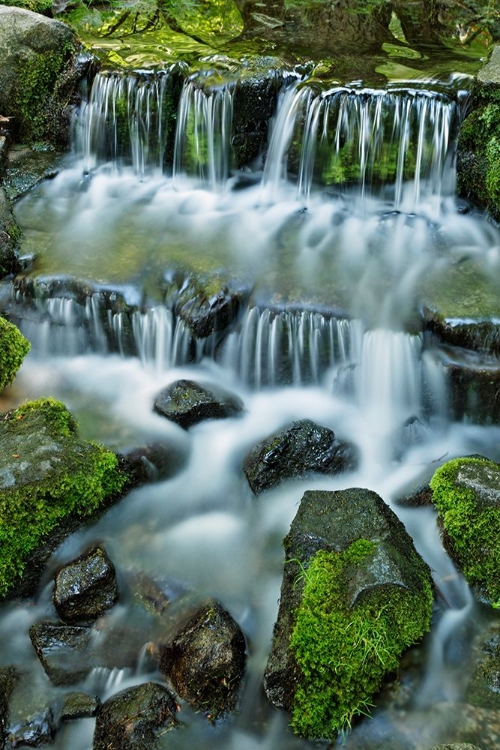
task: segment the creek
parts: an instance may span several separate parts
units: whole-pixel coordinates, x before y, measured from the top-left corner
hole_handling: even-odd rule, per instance
[[[440,81],[368,89],[356,84],[316,90],[297,71],[288,72],[279,86],[265,154],[240,170],[232,169],[231,142],[234,117],[234,86],[207,87],[192,77],[183,83],[173,134],[163,117],[175,76],[173,72],[98,75],[74,125],[74,147],[59,175],[34,189],[16,205],[26,253],[36,253],[33,275],[85,278],[94,284],[86,299],[61,292],[46,293],[42,280],[34,310],[20,318],[20,325],[33,347],[16,380],[12,400],[52,395],[64,401],[80,422],[81,434],[123,452],[142,443],[166,442],[187,458],[173,477],[132,491],[93,526],[73,534],[52,557],[35,600],[7,603],[0,608],[1,664],[15,663],[31,672],[34,705],[52,691],[28,639],[29,624],[53,616],[50,578],[58,564],[76,557],[93,541],[103,542],[124,583],[133,570],[145,572],[170,592],[184,592],[194,601],[216,596],[238,621],[249,643],[248,669],[238,714],[215,726],[182,707],[183,729],[165,735],[164,747],[240,750],[313,747],[290,734],[287,718],[269,707],[260,687],[278,607],[283,560],[282,543],[305,489],[366,487],[379,493],[401,518],[433,572],[438,594],[432,631],[405,661],[400,686],[374,698],[373,716],[362,720],[344,740],[346,748],[423,748],[454,739],[472,638],[498,616],[476,601],[442,547],[432,507],[407,508],[397,500],[429,481],[437,465],[451,457],[479,453],[500,460],[500,428],[450,419],[448,385],[441,346],[420,327],[419,312],[429,284],[471,257],[490,279],[500,274],[500,234],[478,211],[466,210],[455,194],[456,136],[469,80],[454,75]],[[257,442],[292,421],[309,417],[359,446],[361,461],[355,473],[290,481],[254,499],[242,471],[243,456]],[[204,274],[223,269],[251,290],[250,300],[225,335],[195,340],[162,291],[172,270],[185,264]],[[179,377],[221,383],[244,401],[243,417],[202,423],[186,432],[153,412],[154,395]],[[159,677],[138,657],[136,668],[93,673],[81,687],[104,698],[127,686]],[[150,622],[125,595],[101,625],[143,627],[145,644],[158,636]],[[53,747],[87,750],[92,746],[93,719],[66,725]],[[112,289],[128,303],[127,313],[105,307]]]

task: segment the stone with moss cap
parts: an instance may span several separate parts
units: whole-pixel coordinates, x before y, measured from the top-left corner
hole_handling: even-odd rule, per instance
[[[5,597],[14,591],[16,595],[32,590],[43,569],[43,563],[62,537],[85,520],[94,517],[124,489],[128,478],[119,468],[117,456],[101,445],[78,439],[75,421],[63,403],[50,398],[25,403],[0,417],[0,596]]]
[[[17,327],[5,319],[0,317],[0,393],[7,385],[11,384],[24,359],[30,348],[30,344],[20,332]]]
[[[430,626],[433,595],[429,568],[415,550],[411,539],[396,516],[376,493],[365,489],[348,489],[336,492],[317,491],[306,492],[284,543],[286,554],[279,613],[275,627],[271,651],[265,674],[265,688],[271,703],[291,712],[293,732],[310,739],[332,738],[340,731],[348,729],[354,717],[368,712],[373,696],[379,688],[384,675],[396,669],[402,652],[420,639]]]
[[[443,540],[448,551],[463,572],[468,582],[477,587],[480,597],[492,602],[494,607],[500,608],[500,464],[485,458],[472,456],[455,459],[446,463],[436,471],[430,483],[433,494],[433,501],[438,511],[443,533]]]

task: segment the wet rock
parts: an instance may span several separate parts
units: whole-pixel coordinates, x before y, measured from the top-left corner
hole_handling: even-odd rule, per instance
[[[60,617],[64,622],[93,621],[100,617],[103,613],[114,605],[118,598],[118,588],[114,566],[104,549],[100,546],[96,546],[76,559],[60,568],[54,578],[55,582],[53,596],[54,605]]]
[[[384,676],[397,668],[403,652],[429,629],[432,609],[432,594],[430,570],[415,550],[413,543],[400,521],[378,495],[362,488],[334,492],[318,491],[306,492],[284,543],[286,554],[278,617],[274,630],[271,650],[265,673],[265,689],[271,703],[292,713],[291,727],[295,733],[311,739],[332,738],[371,702]]]
[[[243,403],[237,396],[214,384],[207,384],[203,386],[188,380],[179,380],[170,385],[157,395],[154,406],[155,411],[187,429],[201,421],[209,419],[220,419],[237,416],[243,409]]]
[[[133,482],[139,484],[161,481],[175,475],[186,463],[189,453],[177,444],[151,444],[135,448],[127,452],[124,457],[129,467],[130,474],[134,477]]]
[[[20,229],[15,221],[11,207],[1,183],[0,178],[0,279],[7,275],[17,273],[20,269],[19,257],[17,251],[20,243],[21,233]]]
[[[480,598],[490,602],[495,606],[500,606],[500,464],[481,457],[474,456],[455,459],[444,464],[437,470],[431,480],[430,485],[433,492],[433,501],[438,511],[443,537],[443,541],[450,555],[462,570],[467,581],[475,587]]]
[[[96,696],[89,695],[84,692],[68,692],[64,697],[64,701],[61,710],[60,718],[62,722],[74,720],[81,718],[91,717],[95,717],[100,709],[101,703],[100,699]]]
[[[19,674],[16,668],[11,666],[0,668],[0,747],[3,748],[3,739],[9,719],[9,703],[11,695],[19,678]]]
[[[470,704],[489,709],[500,710],[500,626],[495,623],[490,626],[475,639],[472,650],[472,658],[473,668],[465,692],[465,698]]]
[[[51,179],[55,177],[62,167],[64,155],[60,152],[50,148],[29,147],[24,145],[14,145],[9,151],[7,165],[4,176],[4,188],[7,196],[11,201],[15,201],[45,179]]]
[[[177,707],[174,697],[164,686],[151,682],[129,688],[115,695],[104,703],[97,717],[92,750],[153,750],[159,747],[159,738],[179,724],[176,718]]]
[[[0,550],[0,596],[5,596],[15,588],[16,597],[33,591],[43,571],[44,564],[53,550],[68,533],[96,515],[118,498],[127,481],[126,475],[120,470],[116,455],[102,446],[78,438],[75,421],[62,403],[50,398],[26,403],[14,410],[3,415],[0,422],[0,529],[4,540]]]
[[[283,82],[282,76],[277,75],[274,71],[272,75],[264,75],[238,81],[234,95],[234,110],[232,136],[231,140],[236,170],[250,165],[260,156],[268,141],[269,123],[275,111],[278,92]],[[275,64],[280,64],[276,59]]]
[[[432,505],[432,491],[427,483],[407,492],[395,498],[395,500],[398,505],[406,507],[419,507]]]
[[[208,600],[178,633],[170,644],[164,648],[160,663],[160,670],[169,677],[177,693],[197,710],[204,711],[209,719],[213,720],[235,709],[246,662],[246,650],[244,637],[238,625],[227,611],[216,600]]]
[[[273,487],[288,479],[295,478],[303,478],[317,473],[324,474],[334,474],[356,468],[357,462],[357,450],[352,444],[338,439],[332,430],[318,425],[309,420],[301,420],[267,438],[248,452],[244,460],[243,467],[252,491],[257,495],[265,490]]]
[[[435,745],[431,750],[482,750],[478,746],[467,743],[454,743],[450,744]]]
[[[92,667],[92,663],[89,659],[90,645],[92,637],[92,630],[83,627],[63,625],[58,623],[40,622],[30,626],[29,635],[38,657],[47,675],[54,685],[67,685],[75,683],[86,677]]]
[[[27,746],[28,747],[37,747],[41,745],[52,744],[57,730],[57,725],[53,713],[52,708],[48,707],[31,716],[20,724],[9,727],[8,732],[8,739],[9,747]]]
[[[68,105],[76,91],[83,72],[76,76],[77,80],[72,80],[72,68],[78,69],[77,57],[81,46],[72,31],[62,23],[17,7],[0,6],[0,112],[5,116],[15,118],[20,139],[28,141],[46,140],[67,143],[70,113]]]
[[[11,384],[15,377],[26,355],[30,349],[30,344],[15,326],[4,318],[0,318],[0,392],[4,390],[6,386]]]

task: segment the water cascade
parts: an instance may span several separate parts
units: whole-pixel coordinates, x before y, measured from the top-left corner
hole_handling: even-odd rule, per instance
[[[96,539],[102,540],[124,579],[138,569],[164,587],[219,598],[240,624],[251,645],[246,682],[239,713],[229,721],[212,727],[201,716],[187,712],[186,725],[175,737],[175,747],[296,749],[313,747],[289,733],[286,716],[275,715],[262,697],[261,683],[277,609],[283,557],[281,544],[305,489],[367,487],[379,493],[400,516],[433,569],[438,595],[435,626],[422,646],[418,674],[410,668],[410,696],[377,698],[372,720],[363,720],[345,740],[345,747],[372,750],[393,745],[418,750],[449,740],[449,726],[432,705],[441,700],[453,716],[462,697],[457,679],[457,648],[467,659],[473,634],[496,615],[485,614],[442,548],[432,508],[407,508],[397,500],[427,482],[443,458],[474,453],[498,454],[499,429],[449,419],[447,373],[438,354],[441,345],[423,324],[428,281],[472,258],[496,274],[495,253],[500,245],[498,231],[476,216],[459,211],[454,198],[456,137],[465,97],[458,84],[367,89],[353,85],[321,89],[299,74],[284,75],[259,158],[236,171],[234,108],[241,81],[211,86],[202,76],[183,76],[175,69],[161,73],[99,73],[75,123],[76,146],[65,170],[24,197],[16,208],[27,248],[38,254],[32,274],[56,283],[13,282],[8,311],[34,345],[16,382],[16,395],[29,398],[52,394],[68,403],[88,436],[124,450],[136,444],[172,441],[189,451],[189,460],[175,476],[133,491],[93,526],[71,536],[53,556],[38,598],[33,603],[8,604],[0,610],[0,631],[7,649],[2,664],[14,658],[38,676],[41,668],[20,629],[51,614],[49,578],[57,565],[76,556]],[[360,467],[349,474],[290,482],[253,499],[241,468],[242,457],[258,441],[298,419],[312,419],[358,446]],[[245,404],[242,417],[204,422],[185,432],[152,411],[155,394],[178,378],[218,382],[239,395]],[[91,675],[84,685],[106,697],[122,688],[151,678],[151,667],[142,651],[134,671]],[[207,315],[233,293],[234,278],[241,282],[231,316],[200,334],[186,311]],[[90,750],[93,724],[89,719],[82,731],[68,725],[56,738],[55,749]],[[205,285],[190,307],[185,305],[187,283],[172,287],[170,273],[182,267],[199,274]],[[124,600],[114,618],[137,622],[137,609]],[[223,268],[231,280],[210,286]],[[73,277],[87,280],[80,288],[65,282]]]

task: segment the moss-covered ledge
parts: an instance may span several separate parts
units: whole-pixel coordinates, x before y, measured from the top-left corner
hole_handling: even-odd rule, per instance
[[[37,582],[45,561],[64,535],[73,530],[85,520],[91,520],[120,495],[127,483],[127,476],[121,469],[116,455],[99,444],[78,439],[76,422],[63,404],[50,397],[26,403],[0,417],[0,597],[32,591]]]
[[[500,44],[493,48],[488,62],[478,74],[471,91],[468,107],[468,114],[461,127],[459,136],[457,160],[457,185],[459,193],[463,196],[486,208],[495,221],[500,221]]]

